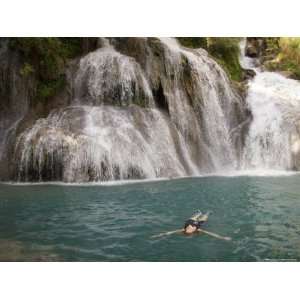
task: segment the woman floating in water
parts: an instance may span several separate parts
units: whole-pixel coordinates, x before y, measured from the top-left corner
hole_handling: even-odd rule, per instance
[[[195,233],[204,233],[219,239],[227,240],[228,241],[232,239],[229,237],[224,237],[219,235],[202,229],[201,226],[208,220],[209,212],[205,213],[207,214],[203,214],[199,211],[186,221],[183,229],[180,229],[163,233],[157,235],[151,236],[154,238],[170,235],[176,233],[192,234]]]

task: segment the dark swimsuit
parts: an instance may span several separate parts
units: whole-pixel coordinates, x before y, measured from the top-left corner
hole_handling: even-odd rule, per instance
[[[190,225],[197,228],[198,229],[200,228],[203,223],[205,223],[205,221],[197,221],[190,219],[189,219],[185,222],[184,229],[185,229]]]

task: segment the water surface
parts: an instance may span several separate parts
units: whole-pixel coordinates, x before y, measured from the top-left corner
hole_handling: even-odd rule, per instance
[[[233,177],[221,177],[215,176],[199,178],[190,178],[119,185],[16,185],[0,184],[0,260],[35,261],[194,261],[253,261],[276,260],[300,260],[300,175],[292,176],[266,177],[245,176]],[[185,220],[197,209],[213,211],[204,229],[224,235],[233,237],[231,242],[219,240],[205,235],[186,236],[178,235],[153,239],[152,235],[182,227]]]

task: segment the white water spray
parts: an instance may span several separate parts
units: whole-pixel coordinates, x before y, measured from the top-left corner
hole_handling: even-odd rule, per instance
[[[241,105],[239,97],[235,94],[225,73],[219,65],[209,57],[206,51],[202,49],[192,50],[181,47],[176,39],[172,38],[160,38],[166,49],[166,55],[168,64],[167,67],[170,70],[180,67],[180,61],[184,59],[188,60],[189,65],[192,70],[195,95],[195,100],[200,99],[199,104],[196,104],[196,110],[200,105],[201,115],[195,116],[201,119],[201,128],[197,133],[204,141],[214,168],[216,170],[231,170],[237,168],[237,155],[230,132],[232,130],[230,122],[234,119],[235,114],[234,105]],[[195,108],[190,113],[187,98],[180,92],[182,91],[180,79],[175,77],[176,82],[173,97],[177,101],[172,101],[174,114],[171,116],[178,121],[182,128],[189,128],[190,119],[185,116],[195,114]],[[196,128],[190,128],[190,131],[196,131]]]
[[[294,168],[293,155],[297,154],[296,144],[299,142],[299,136],[296,131],[299,122],[300,110],[300,85],[298,81],[286,78],[278,73],[272,72],[263,72],[257,67],[257,62],[250,58],[244,57],[245,40],[241,44],[242,56],[241,63],[244,67],[253,69],[257,74],[249,83],[248,95],[246,101],[252,113],[253,117],[248,136],[246,140],[242,162],[242,169],[261,170],[290,170]]]
[[[15,149],[15,160],[19,159],[17,178],[22,181],[38,181],[61,180],[69,182],[103,181],[108,180],[123,180],[139,178],[179,177],[199,175],[203,173],[236,169],[238,159],[233,140],[230,133],[239,125],[235,114],[242,111],[240,99],[234,92],[224,71],[201,49],[189,50],[180,46],[175,39],[164,38],[155,41],[155,46],[143,38],[148,55],[146,66],[141,65],[135,58],[118,52],[112,45],[108,44],[82,58],[77,72],[74,77],[74,100],[69,107],[54,111],[45,119],[40,119],[18,137]]]

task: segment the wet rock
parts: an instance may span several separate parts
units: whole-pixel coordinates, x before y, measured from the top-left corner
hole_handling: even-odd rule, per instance
[[[245,69],[243,75],[243,80],[248,80],[253,78],[256,74],[254,70],[250,69]]]
[[[263,48],[263,42],[262,38],[250,37],[252,38],[247,38],[247,42],[245,52],[246,56],[253,58],[257,58],[261,55]]]
[[[23,63],[18,53],[10,49],[9,44],[9,39],[4,38],[0,38],[0,180],[8,180],[10,176],[9,171],[10,167],[9,158],[11,148],[7,146],[10,134],[13,130],[16,123],[28,112],[30,105],[30,100],[34,92],[36,86],[36,82],[32,76],[29,76],[25,78],[20,73]]]
[[[247,45],[246,50],[246,56],[248,56],[252,58],[254,58],[258,57],[259,53],[258,48],[251,44],[249,45]]]

